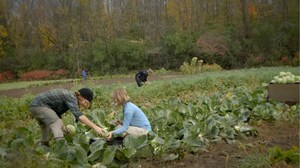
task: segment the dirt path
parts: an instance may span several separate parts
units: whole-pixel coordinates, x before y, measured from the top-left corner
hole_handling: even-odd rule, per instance
[[[50,89],[59,88],[70,89],[74,87],[76,85],[78,85],[78,83],[66,83],[62,84],[56,84],[44,86],[33,87],[21,89],[17,89],[5,90],[0,91],[0,96],[4,96],[16,98],[20,98],[22,95],[27,94],[37,94]],[[136,83],[134,77],[124,77],[122,78],[105,79],[99,80],[90,80],[87,82],[91,82],[97,85],[108,85],[118,83],[122,84],[131,83]],[[173,73],[167,73],[159,75],[153,75],[148,77],[149,82],[154,81],[164,80],[168,79],[177,78],[181,76],[180,74],[172,72]],[[79,83],[83,84],[87,81],[82,81]]]

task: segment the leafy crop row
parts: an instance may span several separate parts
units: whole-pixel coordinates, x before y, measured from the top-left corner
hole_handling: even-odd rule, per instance
[[[159,157],[167,161],[183,158],[187,152],[196,152],[207,151],[211,144],[223,141],[231,143],[242,137],[255,136],[259,134],[252,125],[262,120],[274,121],[279,120],[292,120],[299,115],[299,104],[290,107],[275,100],[266,101],[267,92],[265,83],[251,86],[249,82],[261,80],[252,76],[248,79],[242,75],[222,74],[215,79],[213,75],[200,77],[192,76],[181,79],[158,82],[138,90],[132,85],[126,86],[131,96],[131,99],[141,107],[148,117],[153,129],[148,136],[135,137],[127,136],[124,140],[123,145],[112,145],[100,137],[96,136],[95,132],[80,123],[76,123],[68,116],[65,122],[76,126],[76,133],[72,135],[67,135],[65,140],[51,143],[51,147],[40,147],[40,131],[36,122],[30,116],[27,106],[34,96],[30,95],[19,99],[3,98],[0,104],[2,113],[0,115],[5,120],[1,123],[0,144],[0,167],[7,167],[55,167],[118,167],[141,158]],[[119,85],[114,85],[105,87],[99,86],[94,88],[96,95],[92,110],[84,112],[98,124],[110,130],[114,128],[109,122],[116,118],[122,118],[121,109],[113,109],[119,111],[114,119],[107,115],[111,112],[110,95],[111,90]],[[90,144],[91,137],[97,141]],[[142,95],[144,95],[141,99],[136,99]]]

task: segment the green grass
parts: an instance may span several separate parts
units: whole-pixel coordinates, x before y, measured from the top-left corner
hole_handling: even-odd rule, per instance
[[[17,89],[25,88],[30,86],[31,85],[38,83],[43,83],[40,81],[21,81],[23,82],[18,82],[2,83],[0,85],[0,90],[4,90]]]
[[[31,87],[36,86],[46,85],[53,84],[62,83],[73,82],[74,80],[75,79],[64,79],[62,80],[53,80],[37,81],[22,81],[18,82],[2,83],[0,85],[0,90],[4,90],[19,89]],[[80,79],[76,79],[75,80],[79,80]]]
[[[299,165],[299,152],[298,147],[294,146],[294,147],[288,150],[284,150],[280,147],[279,146],[275,146],[275,147],[269,149],[267,154],[259,153],[255,153],[244,158],[240,166],[240,168],[265,168],[278,167],[282,167],[282,165],[280,164],[287,165],[292,165],[297,166],[298,163]]]
[[[29,81],[20,81],[5,83],[0,83],[0,91],[4,90],[19,89],[27,88],[37,86],[47,85],[54,84],[58,84],[71,82],[78,81],[82,80],[82,78],[77,78],[72,79],[67,79],[51,80],[47,80]],[[121,78],[132,77],[136,74],[132,72],[131,72],[127,74],[107,75],[103,76],[94,76],[90,77],[90,80],[101,80],[108,79]],[[154,73],[156,74],[162,74],[168,71],[161,71],[159,70]]]
[[[227,76],[234,76],[244,78],[248,76],[250,77],[259,74],[260,78],[266,80],[271,81],[273,77],[273,76],[277,75],[281,71],[289,71],[295,75],[299,75],[299,67],[264,67],[260,68],[255,68],[247,69],[233,70],[213,72],[205,72],[192,75],[186,75],[182,77],[179,79],[172,79],[175,83],[178,82],[183,82],[194,83],[194,81],[197,81],[202,78],[211,78],[212,80],[221,78]],[[0,83],[0,90],[5,90],[18,89],[27,88],[35,86],[39,86],[53,84],[65,83],[69,82],[78,81],[82,79],[80,78],[78,79],[65,79],[57,80],[35,81],[24,81],[5,83]],[[92,77],[89,79],[94,80],[101,80],[106,79],[130,77],[134,76],[134,72],[129,74],[98,76]],[[169,77],[164,75],[164,79],[165,78],[172,78],[177,75],[169,75]],[[166,83],[165,79],[164,81],[158,82],[159,83]],[[161,74],[163,73],[157,72],[154,73],[157,74]]]

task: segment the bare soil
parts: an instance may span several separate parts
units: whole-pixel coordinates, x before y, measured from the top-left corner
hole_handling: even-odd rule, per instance
[[[255,126],[258,132],[258,136],[256,137],[239,138],[235,143],[231,144],[224,142],[212,143],[207,152],[191,153],[186,153],[183,159],[172,161],[163,161],[162,158],[149,158],[143,159],[130,163],[128,167],[140,167],[147,168],[160,167],[173,168],[177,167],[196,168],[232,168],[239,167],[246,157],[250,155],[254,155],[259,153],[266,155],[268,149],[277,146],[285,150],[288,150],[295,146],[299,147],[299,139],[300,135],[299,130],[299,117],[293,122],[285,122],[283,121],[270,123],[264,122]],[[0,91],[0,95],[18,98],[27,93],[36,94],[54,88],[62,88],[69,89],[75,86],[73,83],[65,83],[67,84],[52,85],[21,89],[17,89],[4,91]],[[120,78],[91,81],[96,84],[100,84],[107,85],[115,83],[135,83],[134,77],[129,77],[127,78]],[[163,75],[153,75],[149,77],[149,81],[161,80],[179,77],[181,76],[177,74],[167,74]],[[299,163],[295,165],[289,165],[284,162],[272,167],[289,168],[295,168],[300,166]],[[255,163],[252,164],[255,168]]]

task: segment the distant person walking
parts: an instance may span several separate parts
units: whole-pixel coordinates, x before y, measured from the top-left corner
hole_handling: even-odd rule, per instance
[[[86,81],[88,77],[88,76],[87,72],[84,68],[82,71],[82,76]]]
[[[142,70],[138,72],[135,76],[135,80],[136,80],[138,86],[140,87],[144,84],[149,84],[148,79],[147,81],[148,74],[149,76],[153,74],[153,73],[152,69],[147,69],[149,70]]]

